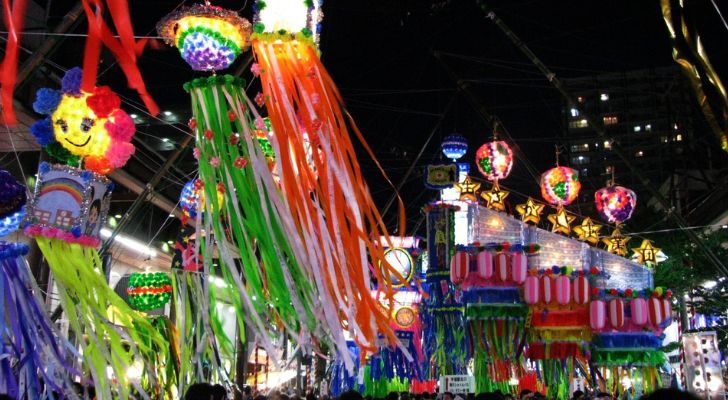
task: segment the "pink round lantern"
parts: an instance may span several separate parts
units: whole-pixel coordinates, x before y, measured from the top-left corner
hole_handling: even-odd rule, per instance
[[[660,325],[665,319],[664,312],[661,299],[654,297],[647,299],[648,315],[648,321],[650,325],[656,326]]]
[[[564,206],[573,202],[578,196],[581,186],[579,179],[578,172],[572,168],[564,167],[555,167],[542,174],[540,183],[542,196],[545,200],[551,204],[559,206]]]
[[[555,285],[556,289],[556,300],[559,305],[568,305],[571,301],[571,282],[569,276],[562,275],[557,277]]]
[[[600,330],[604,329],[606,322],[606,306],[604,301],[600,300],[594,300],[590,302],[590,327],[594,330]]]
[[[645,300],[641,298],[635,298],[630,301],[631,315],[631,319],[634,324],[638,326],[644,326],[647,322],[647,304]]]
[[[613,328],[618,329],[622,328],[624,325],[624,302],[618,298],[613,298],[608,303],[608,316],[610,324]]]
[[[509,259],[506,253],[501,252],[494,255],[494,263],[495,267],[496,279],[501,282],[505,282],[509,280],[510,276],[509,275]]]
[[[672,317],[672,310],[671,303],[670,299],[666,298],[662,298],[664,299],[661,299],[663,315],[664,320],[670,320]]]
[[[627,188],[620,186],[609,186],[601,189],[595,192],[595,201],[597,210],[603,219],[611,223],[622,223],[630,218],[636,206],[637,198],[635,192]]]
[[[512,279],[515,283],[520,284],[525,281],[527,274],[527,257],[524,253],[520,252],[512,253],[511,260]]]
[[[513,155],[511,150],[505,141],[494,141],[483,144],[476,152],[475,159],[477,167],[481,174],[491,181],[495,181],[506,178],[509,174],[511,170],[513,162]]]
[[[582,275],[575,277],[573,284],[573,298],[575,303],[579,305],[584,305],[589,302],[590,292],[590,286],[588,278]]]
[[[524,287],[524,299],[526,303],[530,305],[537,304],[539,301],[539,295],[540,289],[539,280],[537,276],[529,276],[525,278]]]
[[[552,303],[555,298],[555,279],[551,276],[547,275],[543,275],[540,279],[540,287],[541,301],[546,304]]]
[[[476,265],[477,267],[475,272],[477,277],[483,279],[490,279],[493,275],[494,268],[493,267],[493,256],[489,251],[485,250],[477,254],[476,259]]]
[[[454,284],[458,285],[462,283],[467,276],[469,271],[469,267],[470,255],[466,252],[459,251],[452,257],[451,264],[450,272],[451,280]]]

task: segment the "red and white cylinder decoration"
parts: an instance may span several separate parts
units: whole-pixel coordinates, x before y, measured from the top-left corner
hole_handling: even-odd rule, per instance
[[[555,281],[552,276],[548,275],[543,275],[540,279],[540,283],[539,287],[541,295],[541,301],[546,304],[552,303],[555,298]]]
[[[466,252],[462,251],[458,251],[452,258],[451,263],[450,276],[453,283],[457,285],[461,284],[465,279],[469,273],[469,269],[470,255]]]
[[[664,312],[661,299],[654,297],[647,300],[648,312],[648,321],[651,325],[656,326],[660,325],[665,319]]]
[[[601,330],[605,327],[606,319],[606,305],[604,301],[600,300],[594,300],[590,302],[590,327],[594,330]]]
[[[537,304],[539,301],[540,293],[540,289],[539,280],[537,276],[529,276],[525,278],[524,287],[524,298],[525,302],[529,305]]]
[[[493,257],[492,253],[487,250],[484,250],[477,254],[476,259],[476,270],[475,272],[477,277],[483,279],[490,279],[493,275],[494,270],[493,263]]]
[[[638,326],[644,326],[647,322],[647,305],[646,301],[642,298],[635,298],[630,301],[631,315],[631,319],[632,323]]]
[[[610,324],[613,328],[618,329],[622,328],[624,325],[624,302],[618,298],[613,299],[609,300],[608,307],[608,315]]]
[[[527,255],[521,252],[517,252],[512,254],[511,258],[512,274],[512,279],[515,283],[520,284],[524,282],[526,278],[528,266],[527,265]]]
[[[556,291],[556,300],[559,305],[568,305],[571,301],[571,281],[569,277],[564,275],[556,277],[556,285],[555,283]]]
[[[584,305],[589,302],[590,290],[590,286],[588,278],[582,275],[578,275],[574,280],[573,285],[573,298],[575,303],[579,305]]]
[[[494,263],[496,276],[496,280],[500,282],[504,282],[508,281],[510,277],[509,272],[509,258],[507,254],[503,252],[499,252],[494,257]]]
[[[671,302],[669,298],[665,298],[661,299],[663,315],[663,319],[666,320],[670,320],[672,317],[672,311]]]

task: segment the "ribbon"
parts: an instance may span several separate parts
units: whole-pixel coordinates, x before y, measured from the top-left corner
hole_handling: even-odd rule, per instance
[[[13,102],[13,94],[16,83],[17,76],[19,45],[22,35],[27,0],[13,0],[11,6],[11,0],[3,0],[3,20],[8,32],[7,43],[5,49],[5,56],[2,62],[0,70],[0,84],[1,88],[0,99],[2,100],[3,118],[4,123],[11,125],[17,124],[17,118],[14,111]]]

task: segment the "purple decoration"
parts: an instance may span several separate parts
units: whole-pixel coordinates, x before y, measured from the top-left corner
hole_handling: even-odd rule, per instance
[[[78,67],[74,67],[66,72],[66,73],[62,79],[61,86],[61,91],[66,94],[77,96],[81,95],[82,69]]]
[[[633,212],[636,207],[637,197],[634,191],[620,186],[611,186],[600,189],[595,194],[595,201],[598,212],[603,219],[611,223],[621,223],[631,218]]]
[[[14,177],[8,172],[4,170],[0,170],[0,218],[3,218],[17,212],[25,205],[26,199],[26,191],[25,186],[16,181]]]
[[[203,32],[194,32],[187,35],[184,39],[180,52],[184,60],[191,66],[193,70],[202,71],[214,71],[228,68],[236,58],[236,54],[232,49],[225,45],[215,38]]]

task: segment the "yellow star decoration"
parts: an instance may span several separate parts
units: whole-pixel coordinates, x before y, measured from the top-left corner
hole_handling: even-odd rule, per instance
[[[549,214],[547,218],[552,225],[552,232],[558,233],[562,233],[567,235],[571,232],[571,228],[570,224],[574,221],[575,217],[567,214],[563,207],[558,207],[556,214]]]
[[[595,245],[599,243],[599,233],[602,228],[602,225],[596,224],[588,217],[582,221],[581,226],[574,226],[573,231],[578,235],[577,239],[591,244]]]
[[[626,245],[631,239],[631,237],[623,236],[619,228],[616,228],[612,233],[610,237],[602,239],[602,242],[607,245],[606,250],[611,253],[624,257],[627,255],[627,250]]]
[[[515,208],[518,214],[520,214],[522,222],[526,223],[531,222],[534,224],[538,224],[540,221],[540,216],[544,208],[544,205],[536,203],[530,198],[528,198],[526,203],[522,204],[518,204]]]
[[[487,207],[499,211],[505,211],[505,207],[504,200],[509,194],[509,192],[501,190],[497,182],[496,181],[490,191],[486,192],[481,192],[481,197],[485,200]]]
[[[467,201],[476,202],[477,200],[476,193],[482,184],[473,182],[469,176],[466,176],[462,183],[457,183],[453,186],[460,192],[460,201]]]
[[[653,266],[657,264],[657,253],[662,249],[654,247],[652,241],[644,239],[638,248],[631,248],[637,256],[638,263],[649,266]]]

